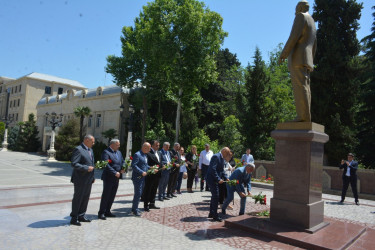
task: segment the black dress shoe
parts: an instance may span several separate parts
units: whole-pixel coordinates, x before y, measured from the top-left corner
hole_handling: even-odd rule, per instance
[[[213,221],[222,222],[222,218],[218,216],[216,217],[215,218],[214,216]]]
[[[356,201],[355,203],[358,207],[360,205],[359,202],[360,201]]]
[[[78,216],[78,221],[81,222],[91,222],[91,219],[88,219],[88,218],[84,216],[80,216],[79,218]]]
[[[151,209],[160,209],[160,207],[158,207],[153,204],[152,204],[148,207]]]
[[[161,198],[157,199],[162,202],[165,200]]]
[[[209,212],[208,218],[213,218],[213,215],[210,213]]]
[[[106,220],[106,218],[104,214],[100,214],[99,213],[98,218],[102,220]]]
[[[222,214],[225,215],[226,215],[226,210],[224,209],[222,209]]]
[[[239,216],[244,215],[244,213],[239,213]]]
[[[167,198],[172,199],[173,198],[171,194],[169,194],[168,193]]]
[[[73,225],[77,226],[81,226],[81,224],[76,217],[75,217],[71,219],[70,224]]]
[[[170,200],[170,198],[166,197],[164,197],[164,200]]]
[[[178,197],[176,195],[172,194],[170,195],[173,197]]]
[[[343,203],[344,202],[343,198],[341,201],[340,199],[340,203]]]
[[[110,212],[108,213],[103,214],[106,216],[104,217],[116,217],[116,215],[115,215]]]
[[[149,212],[150,211],[149,207],[144,207],[144,211]]]

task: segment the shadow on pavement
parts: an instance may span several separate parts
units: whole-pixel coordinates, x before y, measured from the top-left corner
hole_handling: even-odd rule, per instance
[[[43,174],[53,176],[61,176],[70,177],[72,173],[73,168],[72,168],[70,163],[62,162],[50,162],[44,161],[40,164],[43,166],[47,167],[52,170],[51,171]],[[95,172],[95,179],[99,179],[101,178],[102,172],[104,170],[100,170],[96,169]]]
[[[207,217],[189,216],[191,217],[185,217],[180,219],[181,222],[203,222],[207,221]]]
[[[41,221],[35,222],[33,223],[28,225],[28,227],[33,228],[49,228],[56,227],[65,226],[69,225],[69,221],[71,220],[43,220],[45,221]]]
[[[339,202],[327,202],[327,201],[324,203],[331,205],[350,205],[348,204],[347,204]]]

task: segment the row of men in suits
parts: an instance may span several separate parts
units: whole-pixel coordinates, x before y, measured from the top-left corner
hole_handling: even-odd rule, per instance
[[[94,155],[92,149],[96,139],[91,135],[86,135],[82,144],[75,148],[72,154],[71,163],[73,169],[71,181],[74,185],[74,193],[72,203],[71,219],[70,224],[80,226],[82,222],[91,222],[91,220],[85,216],[91,191],[92,184],[95,182],[94,171]],[[110,211],[115,198],[119,184],[119,179],[121,179],[124,172],[122,169],[124,163],[124,159],[121,153],[118,149],[120,148],[120,141],[117,139],[112,139],[108,148],[104,150],[101,156],[101,160],[108,162],[102,173],[101,179],[103,180],[103,189],[98,216],[99,219],[106,220],[106,217],[117,217]]]
[[[160,209],[155,204],[157,190],[159,190],[158,199],[160,201],[168,200],[178,196],[174,195],[181,162],[181,156],[179,152],[180,144],[175,142],[173,149],[169,150],[170,146],[170,142],[164,142],[161,150],[159,152],[160,142],[155,140],[150,143],[147,142],[143,144],[141,150],[134,154],[131,166],[133,170],[131,179],[132,179],[134,187],[134,195],[132,205],[132,213],[136,216],[140,216],[141,214],[138,207],[141,197],[144,203],[144,211],[148,212],[151,209]],[[147,174],[148,169],[153,166],[159,166],[155,174]],[[172,166],[169,168],[166,166]]]

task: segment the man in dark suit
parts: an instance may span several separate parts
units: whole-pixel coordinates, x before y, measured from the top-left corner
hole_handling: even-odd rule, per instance
[[[181,158],[179,151],[180,147],[180,145],[177,141],[174,145],[173,149],[170,151],[172,159],[174,160],[174,162],[173,166],[170,170],[170,175],[168,183],[167,193],[167,197],[169,198],[178,197],[174,194],[176,186],[176,185],[178,178],[180,168],[180,164]]]
[[[317,46],[316,39],[316,29],[314,20],[309,14],[309,5],[307,1],[303,0],[298,2],[296,9],[296,14],[291,32],[289,37],[280,56],[279,63],[283,62],[288,57],[288,66],[292,83],[297,115],[296,119],[293,121],[300,122],[311,122],[311,114],[310,110],[311,104],[310,81],[310,72],[312,72],[314,68],[313,61]]]
[[[161,174],[161,171],[159,171],[155,174],[147,175],[145,178],[145,187],[143,191],[144,209],[145,211],[149,211],[149,209],[160,209],[159,207],[155,206],[155,197],[159,183],[160,178]],[[157,165],[159,166],[159,170],[162,170],[163,167],[161,163],[162,156],[160,152],[158,152],[160,145],[159,141],[155,140],[151,142],[151,149],[149,153],[147,153],[147,155],[148,165],[151,167]]]
[[[359,204],[357,189],[357,176],[356,172],[358,168],[358,162],[354,160],[354,155],[350,152],[347,157],[348,161],[342,160],[340,165],[340,169],[344,169],[342,179],[343,177],[343,186],[342,190],[341,203],[344,202],[346,194],[348,188],[350,183],[355,200],[356,205],[360,205]]]
[[[148,171],[149,167],[147,163],[147,153],[149,153],[151,146],[149,143],[145,142],[142,146],[141,150],[135,153],[131,164],[132,172],[132,176],[131,178],[133,182],[134,188],[134,195],[132,203],[132,211],[135,216],[139,216],[141,215],[139,210],[138,207],[141,195],[143,190],[145,178],[144,178],[147,174],[147,169]]]
[[[169,200],[170,199],[166,197],[166,193],[165,191],[167,187],[170,175],[170,169],[163,169],[161,172],[161,176],[158,189],[159,189],[159,193],[158,195],[159,201]],[[171,163],[171,155],[169,150],[170,144],[169,142],[164,142],[163,144],[163,148],[160,150],[161,156],[162,154],[161,165],[164,167],[169,164]]]
[[[95,142],[95,138],[91,135],[85,135],[83,143],[75,148],[72,154],[71,161],[71,165],[73,169],[71,181],[74,185],[74,193],[72,203],[71,219],[70,224],[79,226],[82,224],[79,222],[92,222],[85,215],[87,208],[91,191],[92,183],[96,182],[95,181],[94,172],[94,155],[92,149],[91,149]]]
[[[98,214],[98,219],[106,220],[106,217],[117,217],[110,212],[111,208],[115,198],[119,184],[119,179],[121,179],[124,172],[122,169],[124,162],[123,156],[119,150],[120,146],[120,141],[117,139],[112,139],[108,148],[104,150],[101,156],[101,161],[108,161],[108,163],[103,171],[101,178],[103,181],[103,190],[101,198],[100,207]]]
[[[208,217],[214,219],[212,220],[221,222],[222,218],[218,216],[217,212],[219,200],[219,184],[221,184],[228,179],[224,171],[225,161],[229,162],[232,156],[229,147],[225,147],[218,153],[213,155],[210,161],[210,164],[207,171],[206,180],[207,184],[209,187],[212,195],[210,205],[210,212]]]

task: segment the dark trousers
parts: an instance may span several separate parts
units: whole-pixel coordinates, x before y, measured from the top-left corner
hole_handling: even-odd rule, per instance
[[[119,183],[119,179],[116,177],[112,177],[111,175],[111,178],[105,178],[103,181],[103,190],[101,198],[100,207],[98,214],[102,214],[109,213],[111,209],[113,203],[118,189]]]
[[[192,170],[187,170],[188,177],[187,182],[187,188],[192,188],[194,180],[197,170],[195,169],[190,169]]]
[[[349,182],[350,184],[352,189],[353,195],[354,197],[356,202],[358,201],[357,184],[357,176],[343,176],[343,187],[342,191],[341,200],[344,200],[346,195],[347,190],[349,186]]]
[[[132,203],[132,212],[134,212],[138,211],[138,207],[141,195],[142,195],[144,184],[145,179],[144,177],[139,180],[133,180],[134,190],[134,195]]]
[[[84,216],[86,212],[88,204],[92,186],[92,182],[86,183],[80,183],[75,182],[74,185],[74,193],[72,203],[72,211],[70,215],[72,217]]]
[[[171,171],[168,183],[167,194],[168,195],[169,193],[169,195],[173,193],[174,193],[178,177],[179,172],[179,168],[175,168],[173,172],[172,173],[172,169]]]
[[[208,165],[206,165],[202,164],[201,167],[201,190],[202,192],[204,188],[204,184],[206,176],[208,169]],[[206,191],[209,191],[209,187],[210,186],[206,185]]]
[[[212,195],[210,203],[210,215],[214,216],[213,217],[213,218],[218,217],[217,211],[218,207],[219,199],[219,187],[217,183],[207,183],[207,184],[209,187]]]
[[[156,174],[147,175],[145,181],[145,185],[142,196],[144,203],[145,208],[151,204],[155,204],[155,198],[159,183],[160,178],[160,174],[158,173]]]
[[[179,173],[176,185],[176,189],[179,193],[180,192],[182,183],[183,176],[184,172],[179,172]]]
[[[170,173],[170,171],[168,170],[162,170],[161,175],[159,182],[159,188],[158,186],[159,192],[159,199],[161,199],[165,198],[166,195],[165,191],[168,184]]]
[[[219,188],[219,203],[222,204],[223,204],[224,201],[227,196],[227,190],[226,183],[221,183],[223,184],[218,184]]]

